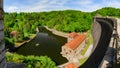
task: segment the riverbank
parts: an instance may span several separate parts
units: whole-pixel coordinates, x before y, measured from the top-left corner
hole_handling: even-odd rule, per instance
[[[37,34],[30,34],[30,39],[22,42],[15,42],[15,48],[19,47],[24,44],[27,43],[33,39]]]
[[[70,33],[67,33],[55,30],[55,29],[48,28],[47,26],[43,26],[48,30],[50,31],[54,34],[62,37],[68,38],[68,34]],[[15,42],[15,46],[16,48],[19,47],[24,44],[32,40],[36,35],[37,34],[31,34],[30,37],[30,39],[26,41],[20,42]]]
[[[48,30],[50,31],[54,34],[62,37],[68,38],[68,34],[70,33],[66,33],[64,32],[58,31],[55,29],[48,28],[47,26],[43,26]]]

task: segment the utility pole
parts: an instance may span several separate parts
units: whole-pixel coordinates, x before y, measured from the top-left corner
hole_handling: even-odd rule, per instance
[[[5,49],[4,36],[4,20],[3,22],[4,17],[3,4],[3,0],[0,0],[0,68],[6,68],[6,64],[5,51],[6,53]]]

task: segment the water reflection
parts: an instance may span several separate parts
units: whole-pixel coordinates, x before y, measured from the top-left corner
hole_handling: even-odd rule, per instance
[[[56,62],[58,64],[56,65],[61,64],[62,64],[68,61],[64,58],[62,56],[60,53],[61,51],[61,46],[65,44],[67,41],[67,39],[59,36],[57,36],[53,34],[49,31],[44,28],[45,27],[40,27],[40,29],[39,27],[40,31],[35,38],[28,43],[19,48],[16,52],[23,55],[37,55],[41,56],[42,55],[46,55],[52,58],[52,60]]]

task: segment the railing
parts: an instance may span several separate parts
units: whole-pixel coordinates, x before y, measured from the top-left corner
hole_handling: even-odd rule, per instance
[[[98,67],[101,68],[112,68],[110,67],[115,68],[116,68],[117,61],[118,62],[120,62],[120,53],[119,55],[120,49],[120,44],[119,46],[120,42],[119,44],[119,38],[118,31],[116,31],[120,29],[117,28],[118,23],[115,18],[114,20],[114,26],[113,33],[112,34],[110,43],[105,55],[102,61],[100,66]]]

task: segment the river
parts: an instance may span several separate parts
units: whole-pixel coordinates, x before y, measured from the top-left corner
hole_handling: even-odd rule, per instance
[[[43,27],[39,27],[40,32],[36,35],[36,37],[29,42],[30,43],[25,44],[16,51],[16,53],[21,54],[26,56],[27,55],[43,56],[45,56],[45,55],[51,58],[57,65],[62,64],[68,61],[67,60],[67,59],[61,56],[63,55],[60,54],[61,50],[61,46],[65,44],[67,41],[67,39],[63,37],[62,37],[52,34],[53,33],[49,31]]]

